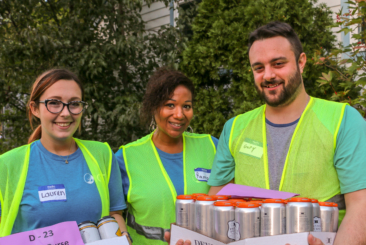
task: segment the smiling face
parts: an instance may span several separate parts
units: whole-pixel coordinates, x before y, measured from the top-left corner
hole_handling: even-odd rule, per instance
[[[184,85],[179,85],[174,91],[173,95],[160,107],[155,115],[155,120],[157,124],[157,130],[172,138],[179,138],[187,128],[193,116],[192,101],[192,94]]]
[[[302,79],[301,75],[306,62],[306,55],[302,53],[298,61],[296,59],[290,43],[287,39],[281,36],[255,41],[251,47],[249,53],[249,57],[253,72],[256,88],[258,92],[269,106],[275,107],[288,105],[294,100],[303,88]]]
[[[70,114],[66,106],[64,108],[61,112],[54,114],[48,111],[44,103],[39,103],[38,108],[33,101],[31,108],[33,115],[39,118],[41,122],[42,130],[42,140],[46,142],[54,141],[58,141],[58,142],[70,140],[80,125],[82,113],[76,115]],[[48,88],[45,92],[41,95],[39,100],[42,101],[49,99],[56,99],[61,101],[65,103],[72,101],[81,101],[82,97],[82,92],[79,86],[75,81],[71,80],[59,80]]]

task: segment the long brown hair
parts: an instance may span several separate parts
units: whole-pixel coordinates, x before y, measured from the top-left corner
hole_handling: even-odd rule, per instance
[[[28,112],[28,116],[32,130],[33,130],[33,121],[39,123],[39,121],[33,114],[30,107],[31,102],[35,103],[38,108],[39,104],[39,99],[44,92],[51,86],[55,83],[60,80],[72,80],[76,82],[79,86],[82,92],[82,100],[84,97],[84,90],[82,84],[76,74],[66,69],[52,69],[45,72],[38,76],[32,87],[32,88],[28,104],[27,105]],[[38,125],[29,138],[27,143],[30,143],[41,138],[41,131],[42,133],[41,125]]]

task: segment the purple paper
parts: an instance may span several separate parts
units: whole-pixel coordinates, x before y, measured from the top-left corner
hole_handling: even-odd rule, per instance
[[[287,199],[296,196],[300,195],[298,194],[293,193],[278,191],[265,189],[261,188],[242,185],[235,184],[229,183],[231,184],[228,184],[220,190],[217,194],[218,195],[230,195],[235,198],[236,197],[240,197],[265,198],[270,198]]]
[[[67,221],[69,222],[64,222],[54,225],[30,231],[15,234],[0,238],[0,245],[85,245],[81,237],[76,221]]]

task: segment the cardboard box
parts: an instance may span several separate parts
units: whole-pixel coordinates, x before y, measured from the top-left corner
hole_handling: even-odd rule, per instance
[[[123,237],[118,237],[107,239],[102,240],[93,242],[91,243],[86,244],[88,245],[129,245],[129,243],[126,236],[121,236]]]
[[[288,234],[273,236],[250,238],[246,239],[229,243],[231,245],[286,245],[308,245],[307,239],[310,232],[305,232],[301,233]],[[175,245],[179,239],[190,240],[193,245],[222,245],[226,244],[214,239],[176,225],[172,223],[171,228],[171,237],[170,244]],[[332,232],[311,232],[314,236],[322,240],[325,245],[332,245],[334,241],[336,234]]]

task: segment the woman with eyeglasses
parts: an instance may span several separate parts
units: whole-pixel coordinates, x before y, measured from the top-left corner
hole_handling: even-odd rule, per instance
[[[65,69],[54,69],[45,72],[38,77],[33,85],[28,105],[28,114],[31,125],[35,122],[40,123],[29,138],[28,144],[12,150],[0,156],[0,198],[1,204],[0,237],[20,232],[36,229],[66,221],[75,221],[79,223],[87,220],[96,222],[102,217],[111,215],[116,219],[122,232],[126,232],[125,223],[121,215],[126,206],[123,196],[122,182],[117,162],[111,149],[107,143],[81,140],[73,137],[75,133],[80,127],[82,115],[88,104],[83,101],[84,91],[81,83],[75,74]]]
[[[124,192],[127,196],[128,208],[127,220],[128,230],[133,240],[138,244],[166,244],[164,236],[166,231],[170,230],[170,224],[175,222],[175,200],[177,195],[197,193],[208,193],[209,188],[207,184],[215,153],[218,140],[208,134],[198,134],[186,132],[193,117],[194,93],[194,86],[189,78],[181,72],[165,68],[161,68],[152,75],[148,83],[141,111],[141,120],[146,126],[150,124],[152,133],[136,141],[121,147],[116,155],[122,174]]]

